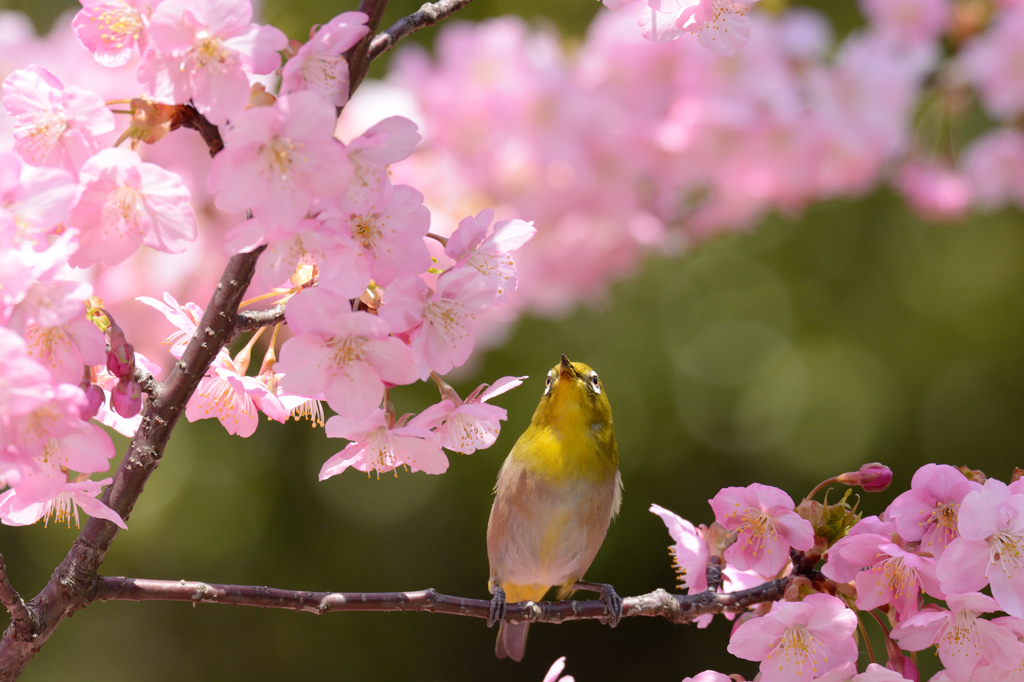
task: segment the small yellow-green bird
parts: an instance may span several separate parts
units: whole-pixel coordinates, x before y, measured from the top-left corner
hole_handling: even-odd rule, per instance
[[[580,582],[602,544],[612,518],[617,514],[621,503],[622,487],[610,403],[596,372],[584,363],[573,363],[563,354],[560,363],[548,372],[544,393],[526,431],[520,436],[498,474],[487,533],[492,608],[490,622],[502,620],[506,602],[540,601],[551,586],[560,586],[559,599],[567,597],[576,589],[600,591],[614,625],[621,614],[622,602],[610,585]],[[529,623],[501,623],[495,648],[498,658],[523,659]]]

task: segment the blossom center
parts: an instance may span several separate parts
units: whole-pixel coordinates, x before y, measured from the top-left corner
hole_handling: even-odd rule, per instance
[[[332,359],[336,365],[341,366],[364,360],[365,355],[363,346],[366,339],[362,337],[345,337],[331,339],[327,344],[333,351]]]
[[[190,50],[191,55],[195,60],[197,66],[205,68],[211,65],[219,67],[232,62],[233,53],[225,49],[221,40],[216,37],[204,37],[199,40]]]
[[[742,517],[741,523],[737,529],[739,533],[747,532],[751,534],[746,543],[752,548],[753,556],[757,555],[763,545],[763,539],[768,536],[773,540],[777,538],[777,534],[774,517],[757,508],[748,508]]]
[[[378,214],[357,215],[353,214],[351,217],[352,227],[352,236],[357,241],[365,248],[371,248],[376,241],[382,236],[382,232],[377,222]]]
[[[880,563],[879,568],[882,574],[883,580],[879,580],[880,587],[884,582],[891,591],[895,599],[901,597],[908,593],[911,588],[916,588],[916,571],[906,566],[902,557],[892,557]]]
[[[135,232],[141,235],[144,231],[140,218],[144,211],[144,207],[141,194],[133,188],[126,186],[121,186],[108,195],[103,207],[101,220],[104,235],[108,235],[108,227],[117,226],[121,234]]]
[[[90,18],[91,22],[98,22],[100,30],[100,38],[107,45],[116,49],[120,49],[138,40],[143,25],[141,16],[136,9],[122,5],[115,9],[108,9]]]
[[[454,346],[460,340],[469,335],[464,319],[467,315],[461,311],[461,306],[458,302],[428,300],[424,309],[424,319],[430,323],[443,337],[449,343]],[[467,317],[473,318],[472,314]]]
[[[55,518],[56,523],[65,522],[69,528],[72,516],[75,521],[76,527],[80,527],[77,505],[68,491],[62,491],[54,498],[46,503],[45,510],[42,517],[44,520],[44,527],[47,527],[51,518]]]
[[[989,541],[992,562],[1001,564],[1004,573],[1011,574],[1019,573],[1024,563],[1024,556],[1021,555],[1024,548],[1024,538],[1019,534],[1009,530],[1004,530],[993,536]]]
[[[35,161],[41,160],[58,141],[68,127],[68,122],[63,114],[52,111],[41,110],[16,116],[12,132],[21,143],[19,147]]]
[[[271,143],[261,146],[258,153],[264,160],[266,169],[271,175],[279,178],[281,182],[287,182],[291,168],[298,159],[296,155],[297,147],[289,138],[275,138]]]
[[[812,671],[816,671],[818,662],[818,652],[821,642],[802,625],[793,625],[785,630],[779,642],[768,655],[769,660],[775,657],[782,658],[779,662],[780,670],[786,663],[790,666],[801,667],[810,665]],[[827,658],[823,660],[827,663]]]
[[[31,326],[26,335],[26,339],[30,356],[34,356],[42,364],[48,364],[52,369],[63,363],[63,357],[70,353],[71,342],[68,338],[63,325],[49,327]]]
[[[947,651],[955,655],[972,658],[981,654],[978,650],[978,639],[979,635],[976,616],[974,612],[964,610],[957,612],[955,618],[942,634],[939,641],[939,648],[950,647]],[[965,650],[969,647],[973,648],[973,651]]]

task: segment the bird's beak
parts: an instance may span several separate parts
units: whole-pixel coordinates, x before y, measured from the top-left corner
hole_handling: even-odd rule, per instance
[[[566,377],[570,377],[576,374],[575,368],[572,365],[568,358],[563,353],[561,356],[561,361],[559,369],[560,371],[560,378]]]

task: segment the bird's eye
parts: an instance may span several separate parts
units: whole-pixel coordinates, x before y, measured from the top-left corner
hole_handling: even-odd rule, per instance
[[[547,395],[549,392],[553,381],[553,377],[549,374],[546,379],[545,386],[544,395]]]
[[[598,376],[596,372],[592,372],[590,379],[591,387],[595,392],[600,393],[601,391]]]

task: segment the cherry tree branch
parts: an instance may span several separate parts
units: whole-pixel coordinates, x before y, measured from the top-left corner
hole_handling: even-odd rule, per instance
[[[269,309],[257,311],[248,311],[238,313],[238,317],[235,329],[235,333],[241,333],[253,331],[265,327],[285,322],[285,305],[281,303]]]
[[[217,126],[211,123],[190,104],[175,106],[175,112],[171,120],[171,130],[181,127],[192,129],[197,131],[207,145],[211,157],[216,155],[225,147]]]
[[[29,636],[36,626],[31,613],[18,593],[11,584],[7,576],[5,563],[2,555],[0,555],[0,600],[11,616],[11,627],[17,632]]]
[[[370,62],[369,51],[370,44],[383,16],[388,0],[361,0],[357,10],[365,13],[368,17],[367,25],[369,29],[367,35],[346,52],[345,56],[349,66],[349,95],[353,94],[365,77]]]
[[[382,593],[355,593],[296,591],[257,586],[226,585],[189,581],[146,580],[121,577],[101,577],[95,596],[98,601],[120,600],[137,601],[184,601],[193,603],[226,604],[277,608],[319,614],[341,611],[417,611],[466,616],[487,619],[490,611],[490,601],[441,594],[432,588],[418,591]],[[783,577],[750,589],[726,594],[707,592],[691,595],[678,595],[659,589],[647,594],[623,599],[622,617],[638,616],[663,617],[674,623],[687,623],[703,615],[744,610],[756,604],[781,600],[791,579]],[[609,616],[603,600],[563,600],[563,601],[510,603],[506,605],[505,620],[515,622],[563,623],[567,621],[591,619],[607,621]]]
[[[423,28],[430,27],[447,18],[469,4],[472,0],[441,0],[434,3],[426,3],[416,12],[399,20],[385,31],[375,36],[369,44],[368,55],[368,61],[372,61],[393,48],[396,43],[403,38]]]

